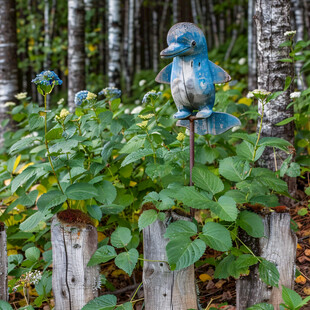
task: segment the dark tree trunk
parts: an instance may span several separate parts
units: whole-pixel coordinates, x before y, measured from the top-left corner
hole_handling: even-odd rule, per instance
[[[10,117],[6,114],[7,110],[5,103],[9,101],[15,101],[14,95],[18,92],[17,61],[17,53],[16,55],[17,47],[16,24],[16,5],[15,0],[0,0],[0,147],[3,145],[3,135],[6,130],[10,128],[11,123],[4,127],[1,122]]]
[[[68,0],[68,101],[69,107],[72,111],[74,108],[74,97],[77,92],[85,89],[85,21],[85,17],[84,0]]]

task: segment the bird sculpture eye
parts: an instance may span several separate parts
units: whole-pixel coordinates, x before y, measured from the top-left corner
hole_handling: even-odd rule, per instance
[[[196,45],[196,41],[192,41],[191,44],[193,47]]]

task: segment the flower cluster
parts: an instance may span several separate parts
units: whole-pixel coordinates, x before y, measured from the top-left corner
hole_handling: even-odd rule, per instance
[[[152,118],[154,115],[155,114],[149,113],[151,114],[143,115],[138,115],[138,117],[144,120],[148,120]]]
[[[19,100],[21,100],[27,98],[27,92],[21,92],[23,93],[19,93],[15,95],[15,98]]]
[[[79,106],[82,105],[83,102],[87,102],[87,103],[92,100],[96,98],[97,96],[97,95],[93,93],[86,90],[82,90],[84,91],[78,91],[80,92],[76,93],[74,103],[75,101],[75,105]]]
[[[143,104],[147,103],[153,99],[154,100],[158,99],[158,97],[163,93],[159,92],[154,91],[156,90],[152,90],[148,92],[144,95],[142,102]]]
[[[108,87],[103,89],[97,94],[99,95],[103,95],[108,98],[112,100],[115,99],[120,98],[121,96],[121,90],[117,89],[119,88],[112,87]]]
[[[290,94],[290,98],[292,99],[299,98],[301,94],[301,92],[294,92]]]
[[[65,99],[64,98],[60,98],[62,99],[58,100],[57,105],[60,105],[64,103]]]
[[[6,102],[5,105],[5,107],[12,107],[16,105],[16,103],[14,102],[8,101],[10,102]]]
[[[180,132],[180,134],[179,132],[176,139],[181,142],[186,138],[184,137],[186,137],[184,133]]]
[[[55,118],[57,119],[55,120],[63,120],[71,113],[66,109],[62,109],[59,116],[57,114]]]
[[[148,124],[148,121],[146,120],[144,121],[142,121],[141,123],[135,124],[142,129],[146,128]]]
[[[34,79],[31,81],[37,85],[43,85],[47,86],[56,85],[60,85],[63,83],[62,81],[54,71],[42,71],[41,73],[37,75],[35,79]]]
[[[251,98],[255,97],[255,98],[263,100],[272,93],[270,92],[269,92],[263,89],[256,89],[248,93],[247,98]]]
[[[284,34],[284,36],[291,36],[296,34],[296,31],[286,31]]]
[[[14,288],[13,286],[13,291],[17,291],[18,287],[22,286],[23,287],[29,287],[30,284],[38,284],[42,277],[42,273],[38,270],[37,270],[33,272],[30,271],[25,274],[26,275],[21,276],[17,283],[16,281]]]

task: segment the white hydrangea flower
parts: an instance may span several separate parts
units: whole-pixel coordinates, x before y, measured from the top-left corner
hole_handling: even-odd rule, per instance
[[[21,100],[26,98],[27,96],[27,92],[22,92],[15,95],[15,97],[16,99]]]
[[[147,81],[144,79],[143,79],[139,81],[139,86],[141,87],[145,85]]]
[[[284,36],[289,36],[297,34],[296,33],[296,29],[295,31],[291,30],[293,31],[286,31],[284,34]]]
[[[57,105],[59,105],[63,103],[65,101],[64,98],[61,98],[57,103]]]
[[[292,99],[299,98],[301,94],[301,92],[294,92],[290,94],[290,98]]]
[[[247,95],[247,98],[253,98],[254,96],[255,95],[251,92],[250,91]]]
[[[4,103],[5,107],[12,107],[16,105],[16,103],[14,102],[8,101],[10,102],[6,102],[5,105]]]
[[[246,62],[246,58],[242,57],[244,58],[240,58],[238,62],[239,65],[244,65]]]
[[[142,106],[138,106],[134,108],[131,112],[131,114],[139,114],[143,109],[143,107]]]

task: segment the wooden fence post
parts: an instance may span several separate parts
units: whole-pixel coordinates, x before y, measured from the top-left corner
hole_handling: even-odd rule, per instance
[[[259,244],[258,255],[276,264],[280,274],[279,286],[278,288],[268,286],[260,280],[257,266],[251,271],[249,275],[238,280],[236,285],[237,295],[236,306],[238,310],[243,310],[255,304],[264,302],[272,304],[275,310],[279,310],[279,306],[282,301],[282,285],[293,290],[295,271],[295,261],[296,255],[297,237],[290,227],[290,215],[287,213],[278,213],[274,212],[268,215],[263,219],[265,230],[265,237],[260,238],[258,244]]]
[[[145,306],[145,310],[173,310],[198,309],[197,303],[196,286],[194,270],[194,264],[184,269],[175,271],[171,271],[168,264],[161,262],[156,262],[144,261],[143,276],[143,282]],[[167,261],[166,246],[169,240],[164,238],[167,226],[164,222],[158,220],[143,230],[144,248],[144,259]],[[188,218],[182,217],[183,220],[189,220]],[[176,215],[178,219],[181,219],[180,215]],[[175,216],[172,212],[172,218]]]
[[[0,222],[0,300],[8,301],[8,272],[7,248],[6,239],[6,233],[4,223]]]
[[[53,257],[53,274],[52,278],[53,286],[53,292],[55,300],[55,310],[80,310],[88,302],[98,296],[98,288],[100,288],[99,271],[99,266],[87,267],[89,260],[97,248],[97,240],[98,238],[96,228],[92,225],[88,223],[66,223],[61,220],[55,215],[52,222],[51,234]],[[71,212],[79,210],[68,210]]]

